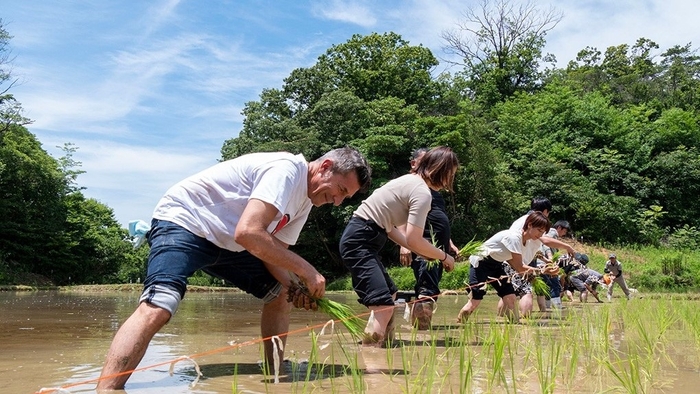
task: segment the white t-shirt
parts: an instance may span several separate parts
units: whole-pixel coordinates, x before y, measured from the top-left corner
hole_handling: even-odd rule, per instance
[[[419,175],[408,174],[391,180],[373,192],[356,210],[354,214],[364,219],[370,219],[390,233],[394,227],[409,223],[420,228],[424,228],[427,215],[431,208],[432,196],[429,188],[425,182]]]
[[[173,222],[222,248],[233,251],[243,251],[243,247],[234,241],[235,228],[250,198],[254,198],[272,205],[279,211],[267,230],[282,242],[290,245],[295,244],[312,206],[308,193],[307,179],[308,175],[308,164],[302,155],[295,155],[283,152],[274,153],[253,153],[220,163],[187,178],[171,187],[159,201],[153,213],[154,218]]]
[[[497,261],[507,261],[513,258],[513,253],[521,254],[523,260],[523,264],[526,265],[532,260],[539,247],[539,241],[535,242],[529,240],[523,246],[523,231],[504,230],[498,232],[493,236],[485,241],[481,248],[482,251],[481,256],[488,256]]]
[[[520,217],[513,222],[510,228],[510,230],[518,231],[522,231],[527,218],[529,216],[530,212],[528,212],[528,213]]]

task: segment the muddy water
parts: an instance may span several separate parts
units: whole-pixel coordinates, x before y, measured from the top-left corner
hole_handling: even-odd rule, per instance
[[[311,337],[327,319],[322,313],[293,310],[284,368],[275,385],[274,376],[262,374],[257,362],[260,358],[259,333],[260,301],[239,293],[189,293],[175,317],[153,340],[140,366],[144,369],[134,373],[126,386],[126,393],[302,393],[306,392],[369,393],[507,392],[542,393],[536,358],[527,344],[548,330],[556,333],[547,336],[550,340],[568,325],[563,318],[540,314],[529,324],[509,326],[493,318],[496,296],[487,297],[473,323],[468,346],[455,346],[463,329],[452,322],[467,296],[446,296],[441,300],[433,322],[434,334],[416,333],[402,320],[403,308],[397,308],[395,317],[400,321],[398,346],[392,349],[362,350],[348,337],[334,336]],[[81,294],[58,292],[0,292],[0,393],[33,393],[43,388],[64,387],[67,393],[92,393],[114,332],[135,308],[137,293]],[[608,324],[611,347],[607,350],[623,361],[616,367],[651,371],[654,375],[647,383],[647,392],[697,393],[700,386],[700,355],[692,327],[674,322],[664,335],[671,338],[655,351],[653,366],[647,362],[627,363],[624,350],[638,341],[638,336],[631,337],[630,329],[611,320]],[[572,377],[565,378],[564,366],[554,379],[555,393],[630,392],[602,364],[606,356],[599,354],[577,354],[582,361]],[[496,362],[493,350],[499,343],[487,334],[489,330],[503,331],[510,326],[515,351],[505,363],[515,366],[504,376],[494,376],[488,369]],[[615,314],[625,313],[622,299],[612,304],[569,305],[569,314],[597,308],[615,308]],[[362,312],[366,311],[355,302],[353,294],[330,296]],[[197,368],[187,359],[170,366],[170,362],[186,355],[195,360],[203,376],[193,388]],[[381,373],[367,374],[359,372],[370,364]],[[464,369],[465,360],[471,361],[473,372]],[[570,363],[564,353],[561,364]]]

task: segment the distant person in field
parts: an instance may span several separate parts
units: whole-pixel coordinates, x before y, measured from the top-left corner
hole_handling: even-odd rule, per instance
[[[622,266],[621,262],[617,260],[616,255],[611,253],[607,262],[605,266],[604,272],[608,273],[612,276],[612,280],[608,287],[607,294],[607,298],[610,302],[612,300],[613,288],[615,284],[619,285],[625,295],[627,299],[630,299],[630,291],[627,286],[624,278],[622,274]]]
[[[580,262],[581,266],[570,274],[570,280],[573,286],[580,292],[579,299],[582,303],[586,303],[588,299],[589,294],[593,296],[598,303],[602,303],[598,295],[597,287],[603,278],[602,274],[594,270],[587,267],[589,260],[587,255],[583,254],[579,254],[574,258]]]

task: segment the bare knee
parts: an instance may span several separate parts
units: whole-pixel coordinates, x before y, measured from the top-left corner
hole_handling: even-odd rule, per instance
[[[170,312],[162,308],[147,302],[142,302],[137,309],[134,314],[137,314],[139,316],[139,320],[147,324],[152,327],[156,327],[159,329],[163,326],[170,320],[171,316]]]

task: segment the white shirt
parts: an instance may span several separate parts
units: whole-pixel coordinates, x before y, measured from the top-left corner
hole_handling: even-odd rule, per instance
[[[302,155],[295,155],[283,152],[274,153],[253,153],[220,163],[187,178],[171,187],[159,201],[153,213],[154,218],[173,222],[222,248],[234,251],[243,251],[243,247],[234,241],[235,228],[250,198],[258,199],[274,206],[279,211],[267,230],[282,242],[290,245],[295,244],[312,206],[308,193],[307,179],[308,175],[308,164]]]
[[[484,257],[488,256],[499,262],[504,262],[512,259],[513,254],[521,254],[523,265],[527,265],[532,260],[540,245],[539,241],[528,240],[523,246],[522,231],[514,231],[509,229],[497,233],[482,244],[480,256]]]
[[[536,253],[542,246],[542,242],[538,239],[534,240],[529,240],[526,242],[525,249],[522,255],[522,260],[524,265],[528,265],[533,259]],[[511,232],[512,231],[522,232],[524,226],[527,218],[533,211],[531,211],[526,214],[520,217],[513,222],[510,228]]]

